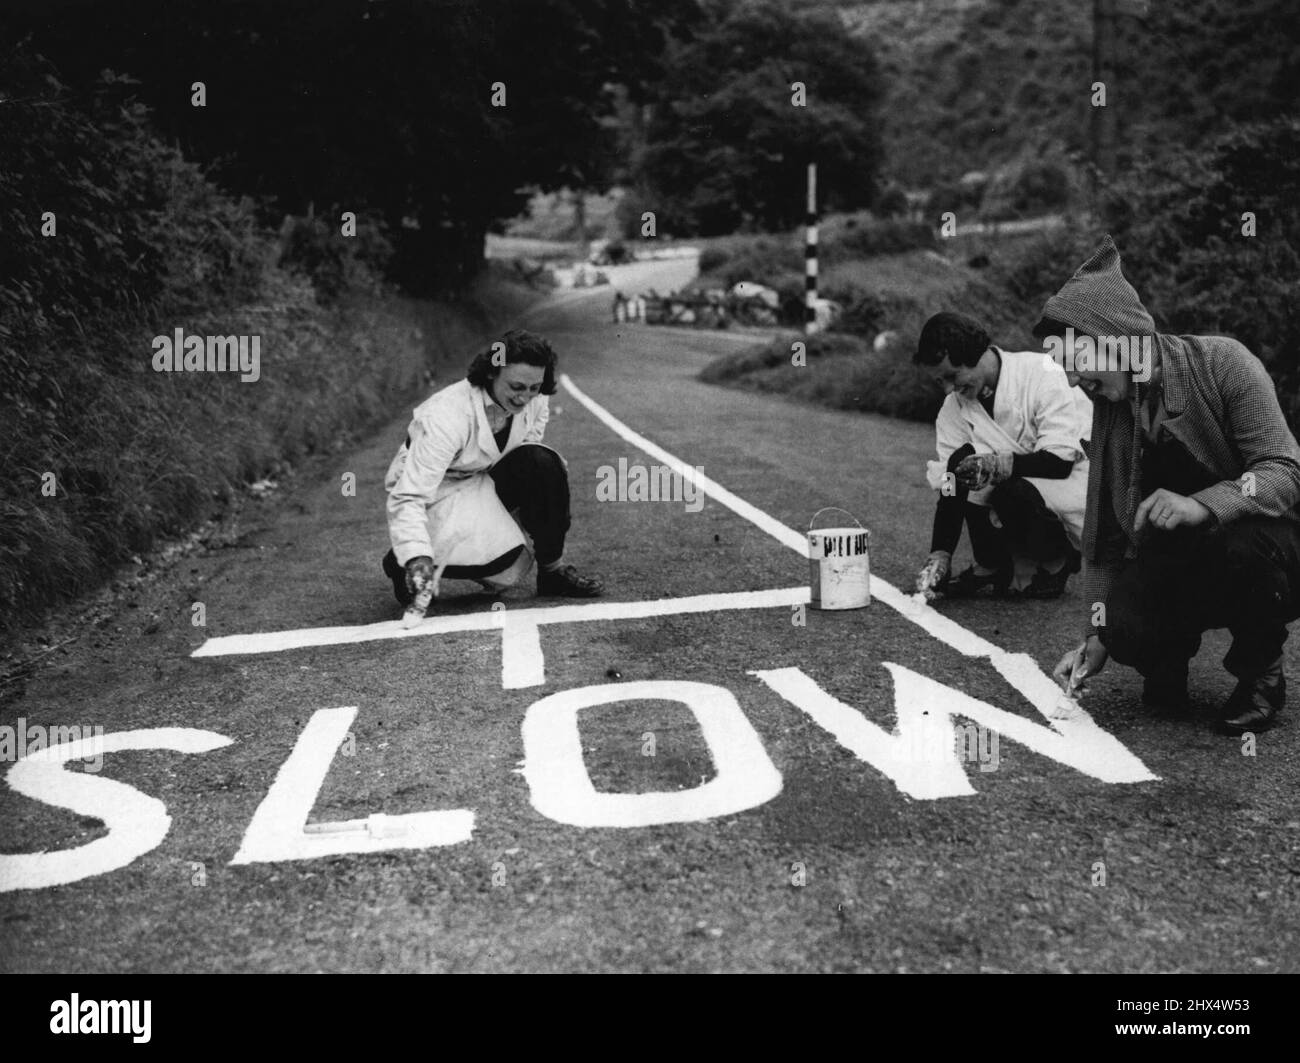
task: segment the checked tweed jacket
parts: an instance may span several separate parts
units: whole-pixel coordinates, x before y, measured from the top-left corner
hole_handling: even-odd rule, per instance
[[[1095,252],[1045,305],[1042,316],[1071,326],[1080,334],[1092,336],[1151,336],[1163,373],[1164,402],[1169,418],[1164,424],[1196,460],[1221,479],[1194,495],[1221,525],[1253,515],[1300,520],[1300,450],[1280,408],[1273,383],[1262,363],[1240,342],[1226,337],[1170,336],[1156,333],[1153,320],[1122,273],[1118,250],[1108,234]],[[1141,501],[1141,431],[1139,411],[1151,384],[1138,382],[1125,403],[1094,400],[1090,454],[1091,460],[1083,539],[1085,607],[1089,613],[1086,631],[1092,634],[1092,603],[1105,602],[1116,571],[1137,552],[1134,518]]]

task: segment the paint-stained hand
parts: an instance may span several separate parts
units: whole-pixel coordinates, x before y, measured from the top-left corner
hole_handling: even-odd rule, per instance
[[[1183,526],[1192,527],[1200,525],[1211,519],[1212,513],[1205,505],[1197,500],[1161,488],[1146,498],[1137,508],[1134,524],[1134,532],[1139,532],[1148,524],[1157,530],[1168,531]]]
[[[916,593],[925,594],[932,591],[947,578],[950,572],[951,558],[950,551],[937,550],[932,552],[918,575],[916,583]]]
[[[1097,674],[1103,669],[1108,659],[1108,652],[1098,636],[1094,635],[1063,656],[1053,672],[1053,677],[1066,693],[1072,696],[1084,690],[1084,680]]]
[[[413,598],[433,582],[435,575],[435,566],[432,558],[427,556],[419,556],[409,560],[405,566],[406,584],[408,590]]]
[[[962,460],[958,465],[954,473],[958,486],[968,490],[976,491],[1001,483],[1010,478],[1013,464],[1013,455],[1009,452],[998,452],[972,455]]]

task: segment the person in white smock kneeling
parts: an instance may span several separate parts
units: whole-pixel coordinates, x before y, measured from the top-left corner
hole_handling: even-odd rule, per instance
[[[995,596],[1056,597],[1063,592],[1070,574],[1078,571],[1089,466],[1084,447],[1091,429],[1091,402],[1081,390],[1070,385],[1062,368],[1043,352],[1007,352],[994,345],[980,323],[964,314],[946,312],[933,315],[922,328],[914,361],[948,392],[936,420],[937,460],[927,462],[927,481],[939,494],[932,531],[931,552],[917,579],[917,592],[964,598],[988,588]],[[965,523],[976,562],[953,578],[951,560]]]
[[[541,336],[515,329],[502,337],[503,343],[476,356],[465,379],[441,389],[416,408],[405,441],[391,463],[385,479],[391,548],[382,561],[398,602],[408,606],[422,589],[439,578],[475,580],[492,590],[514,585],[526,575],[535,556],[538,595],[584,598],[595,597],[604,589],[600,580],[583,575],[562,559],[571,519],[567,468],[560,454],[542,442],[549,415],[548,396],[555,393],[556,353]]]

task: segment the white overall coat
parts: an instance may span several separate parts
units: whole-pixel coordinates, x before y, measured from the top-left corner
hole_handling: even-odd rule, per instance
[[[1092,402],[1081,389],[1070,387],[1064,371],[1043,352],[1000,352],[1001,364],[991,418],[978,400],[968,400],[954,393],[948,395],[936,420],[937,461],[927,461],[927,480],[932,488],[941,490],[950,455],[968,442],[977,453],[1007,452],[1026,455],[1042,449],[1074,463],[1070,475],[1062,479],[1026,477],[1043,498],[1046,505],[1061,521],[1070,542],[1077,550],[1081,545],[1089,465],[1080,442],[1091,437]],[[1016,558],[1015,587],[1024,586],[1037,568],[1029,559]],[[987,507],[992,487],[969,494],[969,501]]]
[[[519,545],[527,545],[527,538],[499,500],[489,470],[506,454],[524,444],[540,444],[549,416],[548,397],[539,395],[513,418],[505,449],[498,449],[488,420],[486,404],[492,401],[487,392],[464,379],[438,391],[416,408],[408,432],[411,445],[400,447],[385,476],[390,540],[397,562],[404,566],[412,557],[431,556],[437,565],[484,565]]]

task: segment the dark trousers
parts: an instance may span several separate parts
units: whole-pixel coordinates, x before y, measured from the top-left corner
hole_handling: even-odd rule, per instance
[[[570,526],[570,498],[567,474],[558,454],[544,447],[526,443],[507,454],[490,471],[499,498],[507,510],[515,514],[520,524],[533,540],[536,560],[540,567],[555,561],[562,556],[566,534]],[[490,562],[479,565],[448,565],[443,574],[444,578],[473,580],[485,579],[508,569],[520,555],[524,547],[518,546]],[[391,548],[383,559],[383,571],[393,582],[395,591],[403,604],[409,603],[410,595],[406,590],[404,573]]]
[[[966,522],[974,557],[979,565],[997,570],[1008,568],[1012,563],[1012,553],[1040,562],[1047,562],[1060,558],[1066,553],[1068,542],[1064,527],[1033,485],[1022,477],[1014,477],[995,487],[989,498],[990,505],[986,507],[967,502],[965,508]],[[1003,528],[997,530],[989,521],[990,512],[995,512]]]
[[[557,561],[562,556],[566,535],[571,525],[570,496],[567,474],[558,454],[543,446],[525,444],[506,455],[490,471],[498,496],[507,510],[515,513],[520,524],[532,539],[538,567]]]
[[[1145,676],[1179,675],[1199,649],[1203,631],[1226,627],[1234,638],[1223,663],[1227,671],[1241,678],[1258,674],[1279,657],[1287,634],[1286,624],[1300,616],[1300,525],[1286,519],[1255,517],[1211,529],[1187,528],[1166,532],[1151,529],[1139,548],[1138,554],[1116,578],[1105,604],[1105,623],[1099,630],[1101,641],[1115,661],[1134,667]]]

